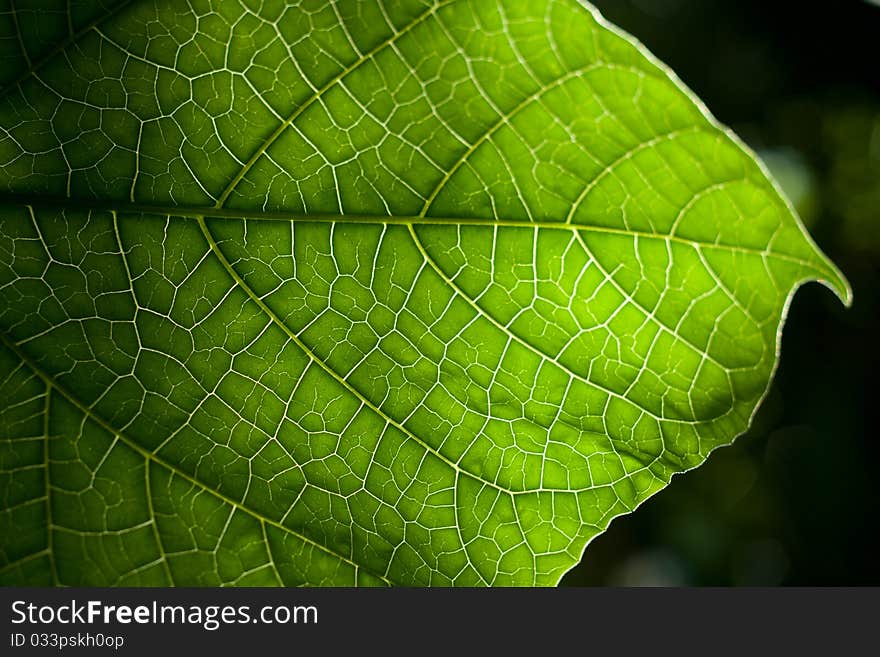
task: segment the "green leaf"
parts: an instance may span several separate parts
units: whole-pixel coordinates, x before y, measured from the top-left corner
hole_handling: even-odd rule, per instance
[[[792,294],[804,281],[821,280],[849,303],[848,284],[811,241],[785,199],[753,156],[646,50],[576,0],[313,1],[300,3],[155,0],[58,2],[58,11],[16,9],[0,14],[0,193],[0,581],[5,584],[130,585],[556,584],[615,515],[627,512],[746,429],[776,367],[781,326]]]

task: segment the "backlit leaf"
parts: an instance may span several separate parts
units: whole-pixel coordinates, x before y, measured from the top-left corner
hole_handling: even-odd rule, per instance
[[[848,284],[810,239],[760,164],[660,63],[577,0],[311,0],[82,1],[0,13],[0,581],[6,584],[346,585],[363,584],[554,585],[615,515],[626,513],[745,430],[772,377],[787,304],[800,283],[820,279],[849,302]]]

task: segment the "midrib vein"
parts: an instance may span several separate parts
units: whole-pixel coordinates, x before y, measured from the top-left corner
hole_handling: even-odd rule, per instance
[[[392,584],[387,578],[344,556],[329,548],[270,518],[263,516],[187,473],[141,445],[112,426],[47,373],[16,344],[5,335],[0,332],[0,342],[13,353],[44,382],[49,389],[53,389],[78,409],[83,414],[111,435],[117,437],[127,446],[146,459],[155,463],[209,494],[254,518],[293,536],[346,563],[357,569],[361,568],[390,585]]]
[[[9,194],[0,196],[0,204],[37,209],[41,208],[114,212],[118,214],[142,214],[175,217],[197,221],[201,218],[310,223],[343,223],[367,225],[432,226],[464,226],[559,230],[571,232],[578,231],[643,239],[655,239],[679,244],[698,249],[714,249],[759,256],[797,264],[823,275],[829,274],[814,262],[786,254],[764,249],[691,239],[681,236],[604,226],[570,223],[559,221],[479,217],[450,217],[410,215],[389,216],[358,213],[346,214],[300,214],[283,211],[265,211],[230,208],[179,206],[93,199],[79,199],[31,194]]]

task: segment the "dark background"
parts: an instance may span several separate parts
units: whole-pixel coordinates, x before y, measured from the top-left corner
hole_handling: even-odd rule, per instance
[[[844,0],[818,5],[768,0],[595,0],[595,4],[608,19],[637,37],[680,76],[714,114],[760,153],[792,199],[817,243],[846,274],[854,289],[855,303],[848,311],[821,285],[808,285],[796,295],[783,336],[781,361],[777,376],[751,430],[731,447],[716,451],[699,470],[680,476],[632,515],[620,517],[588,547],[584,561],[562,580],[567,585],[880,585],[880,555],[877,526],[880,516],[880,446],[869,409],[876,403],[873,382],[880,373],[880,295],[880,7],[876,1]]]

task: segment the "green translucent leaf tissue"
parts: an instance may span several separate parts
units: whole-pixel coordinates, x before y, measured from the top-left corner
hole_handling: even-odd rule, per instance
[[[37,10],[18,2],[0,14],[0,582],[9,585],[552,585],[580,559],[590,538],[746,429],[773,375],[786,306],[799,284],[820,279],[849,302],[847,282],[818,250],[759,163],[644,49],[577,0],[303,0],[218,0],[46,1]]]

